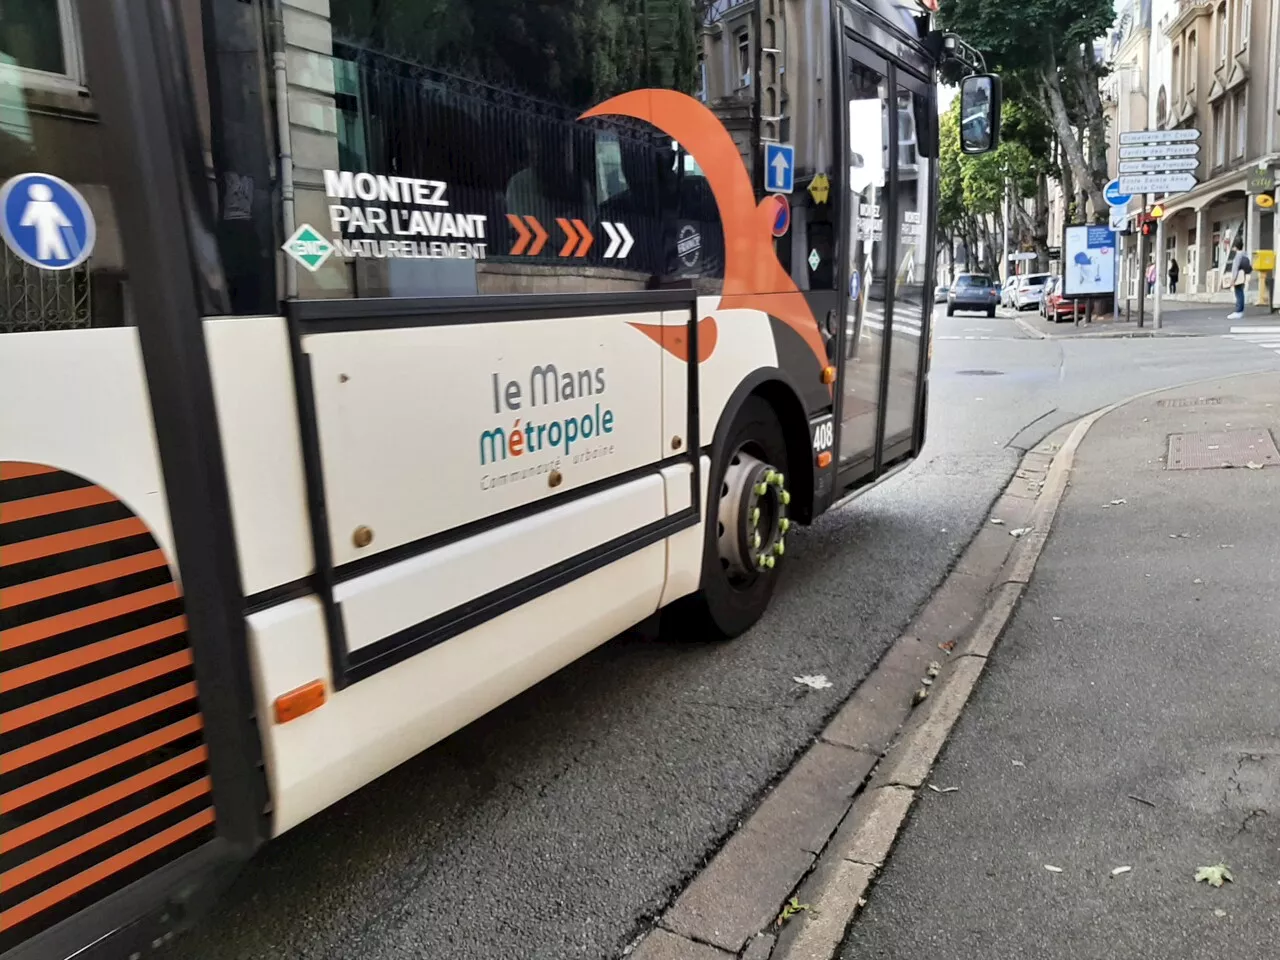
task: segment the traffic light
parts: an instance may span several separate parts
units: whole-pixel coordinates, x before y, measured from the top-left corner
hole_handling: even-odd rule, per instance
[[[1156,228],[1155,222],[1151,220],[1144,220],[1141,225],[1141,232],[1144,237],[1149,237],[1155,234]]]

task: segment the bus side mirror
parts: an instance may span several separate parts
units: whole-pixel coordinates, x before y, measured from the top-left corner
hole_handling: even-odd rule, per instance
[[[967,155],[978,155],[997,149],[999,141],[1002,95],[1000,78],[992,73],[965,77],[961,85],[961,151]]]

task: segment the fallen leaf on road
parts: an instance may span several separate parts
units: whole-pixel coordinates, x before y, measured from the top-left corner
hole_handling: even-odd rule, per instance
[[[1002,525],[1006,522],[1002,519],[998,518],[991,518],[990,523],[993,525]]]
[[[1263,469],[1264,465],[1253,461],[1246,462],[1246,467],[1251,470],[1259,470]]]
[[[1204,882],[1218,888],[1222,887],[1225,882],[1233,882],[1234,878],[1228,866],[1224,863],[1220,863],[1214,866],[1200,867],[1195,873],[1195,882]]]
[[[1215,917],[1222,918],[1227,916],[1227,912],[1217,907],[1213,912],[1214,912]]]
[[[937,677],[941,670],[941,665],[936,661],[931,661],[927,670],[927,676],[932,677]]]
[[[950,640],[938,644],[938,647],[948,653],[954,649],[956,642],[955,640]]]
[[[913,706],[920,705],[928,696],[929,690],[925,687],[920,687],[913,696],[912,703]]]
[[[933,679],[930,677],[922,678],[922,684],[927,687],[933,685]]]
[[[1064,872],[1063,868],[1053,865],[1049,864],[1045,864],[1043,868],[1052,873],[1059,874]]]
[[[1016,767],[1024,767],[1027,765],[1023,761],[1019,760],[1012,760],[1012,765]]]
[[[1026,527],[1022,528],[1017,528],[1009,531],[1010,537],[1019,538],[1030,532],[1032,528]]]
[[[1115,868],[1111,872],[1111,876],[1114,877],[1128,873],[1132,870],[1132,866],[1120,866]]]
[[[793,897],[785,903],[776,921],[776,926],[781,926],[799,912],[810,910],[810,905],[800,903],[797,898]]]
[[[945,787],[941,788],[930,783],[926,785],[933,791],[940,794],[946,794],[958,791],[959,787]]]
[[[833,686],[826,676],[820,674],[818,675],[807,675],[792,678],[796,683],[808,686],[816,690],[826,689]]]

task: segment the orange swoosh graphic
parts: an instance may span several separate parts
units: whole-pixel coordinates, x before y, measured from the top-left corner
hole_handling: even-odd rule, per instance
[[[643,89],[618,95],[588,110],[583,116],[621,115],[647,121],[683,145],[705,173],[720,214],[725,244],[725,273],[720,308],[743,308],[758,309],[777,318],[799,333],[812,350],[820,368],[827,367],[827,352],[817,323],[803,295],[776,258],[771,229],[776,210],[775,200],[768,196],[757,205],[749,177],[735,143],[713,112],[692,96],[665,89]],[[644,332],[666,348],[672,334],[661,332],[679,329],[658,327]],[[706,338],[711,344],[704,357],[700,325],[700,363],[714,349],[715,335]]]
[[[682,361],[689,360],[689,346],[686,326],[667,326],[637,323],[630,323],[632,327],[645,334],[667,351]],[[718,341],[718,329],[715,319],[711,317],[703,317],[696,326],[698,346],[697,362],[702,363],[711,356]]]

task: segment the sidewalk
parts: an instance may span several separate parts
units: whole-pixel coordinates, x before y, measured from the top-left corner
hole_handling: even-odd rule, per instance
[[[1131,302],[1126,321],[1125,304],[1122,299],[1118,316],[1095,317],[1093,324],[1085,324],[1082,314],[1079,324],[1069,322],[1053,323],[1041,318],[1038,313],[1028,312],[1014,314],[1026,327],[1040,335],[1052,337],[1099,336],[1207,336],[1228,334],[1233,326],[1280,324],[1280,316],[1271,314],[1267,308],[1247,305],[1244,319],[1228,320],[1228,314],[1234,309],[1232,304],[1192,304],[1176,302],[1162,304],[1162,329],[1158,331],[1153,328],[1152,304],[1149,299],[1146,304],[1143,328],[1137,326],[1137,301]]]
[[[1071,483],[1030,584],[929,782],[955,792],[924,791],[839,955],[844,958],[1043,960],[1193,960],[1221,957],[1258,960],[1275,956],[1280,916],[1280,616],[1280,456],[1268,462],[1259,441],[1280,428],[1280,377],[1270,373],[1198,385],[1136,400],[1097,421],[1077,452]],[[1165,469],[1171,434],[1245,430],[1238,452],[1239,469]],[[1233,455],[1229,437],[1215,437],[1195,449],[1192,441],[1173,441],[1174,462],[1216,463]],[[1235,878],[1219,890],[1194,880],[1197,868],[1227,863]],[[1245,462],[1277,464],[1248,470]]]

